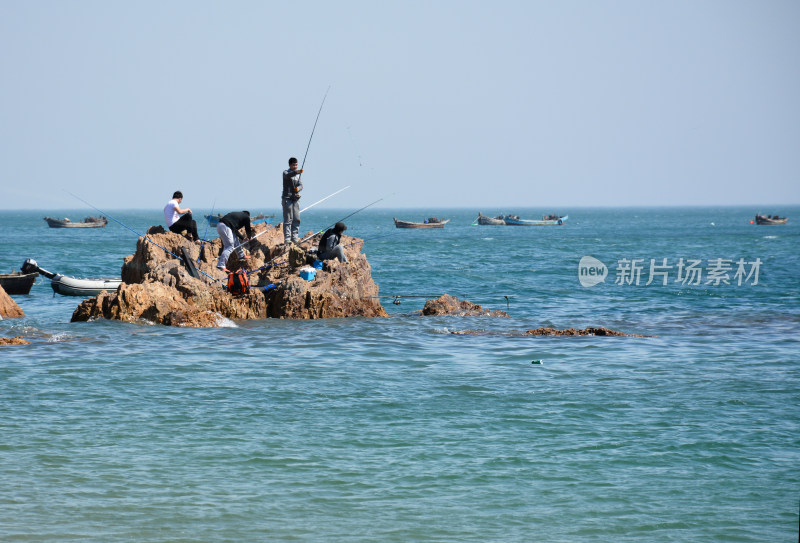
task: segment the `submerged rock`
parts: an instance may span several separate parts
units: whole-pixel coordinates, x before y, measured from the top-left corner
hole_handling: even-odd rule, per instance
[[[0,346],[5,345],[28,345],[31,343],[25,339],[21,336],[15,336],[17,337],[10,338],[4,337],[0,337]]]
[[[6,292],[0,285],[0,318],[21,318],[25,316],[25,314],[21,308],[16,303]]]
[[[518,337],[527,336],[607,336],[630,337],[649,337],[637,334],[630,334],[613,330],[603,327],[591,327],[583,329],[576,329],[572,328],[562,329],[547,327],[523,331],[507,331],[503,332],[489,331],[482,329],[452,331],[451,334],[459,335],[500,336]]]
[[[121,275],[123,282],[116,291],[103,293],[83,301],[73,313],[72,321],[85,321],[100,317],[131,322],[142,319],[165,325],[199,327],[219,326],[225,319],[250,319],[277,318],[308,319],[358,316],[375,317],[388,316],[378,300],[378,286],[372,281],[370,264],[360,251],[361,241],[344,235],[342,240],[349,263],[326,261],[313,280],[307,281],[299,276],[299,269],[315,260],[305,252],[316,240],[285,250],[280,226],[259,224],[253,230],[260,236],[246,246],[251,258],[240,261],[234,252],[226,264],[231,271],[243,268],[249,272],[251,290],[244,295],[234,296],[226,292],[227,274],[217,269],[215,264],[223,246],[219,239],[204,243],[188,241],[183,237],[158,227],[151,227],[146,234],[152,243],[140,238],[137,243],[136,252],[124,259]],[[186,249],[193,262],[197,262],[200,278],[192,277],[184,263],[167,252],[182,255],[181,248]]]
[[[479,305],[465,300],[461,300],[454,296],[445,294],[434,300],[427,300],[421,312],[423,316],[478,316],[509,317],[506,312],[498,310],[485,310]]]
[[[563,329],[559,329],[547,327],[544,327],[525,331],[525,335],[538,336],[608,336],[631,337],[645,337],[637,334],[629,334],[622,332],[613,330],[603,327],[590,327],[583,329],[577,329],[571,328]]]

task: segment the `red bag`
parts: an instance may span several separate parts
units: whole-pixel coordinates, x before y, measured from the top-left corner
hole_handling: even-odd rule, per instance
[[[244,269],[240,269],[236,271],[229,273],[227,289],[233,295],[242,295],[247,293],[250,289],[249,277]]]

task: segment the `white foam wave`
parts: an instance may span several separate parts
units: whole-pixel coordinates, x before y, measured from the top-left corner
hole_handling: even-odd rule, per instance
[[[59,332],[49,336],[47,339],[47,343],[57,343],[67,341],[73,337],[71,335],[65,332]]]
[[[236,323],[229,319],[221,315],[217,314],[217,326],[222,327],[233,328],[237,328],[239,327]]]

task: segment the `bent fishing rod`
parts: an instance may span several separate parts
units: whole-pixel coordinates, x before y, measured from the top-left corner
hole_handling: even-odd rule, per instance
[[[183,258],[173,253],[164,247],[156,243],[145,235],[143,235],[129,227],[109,214],[96,207],[74,194],[64,189],[63,190],[75,198],[80,201],[119,224],[125,228],[159,248],[163,250],[167,253],[184,262]],[[201,273],[213,281],[219,281],[201,270],[196,270]]]
[[[299,179],[303,178],[302,177],[302,172],[308,153],[319,118],[326,98],[331,87],[330,84],[324,96],[314,123],[310,137],[308,142],[306,151],[301,165]]]

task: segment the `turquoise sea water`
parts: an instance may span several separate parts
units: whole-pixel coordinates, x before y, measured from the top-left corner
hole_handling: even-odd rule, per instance
[[[69,323],[79,299],[53,296],[48,280],[41,278],[28,296],[15,296],[27,317],[0,322],[0,336],[27,336],[32,345],[0,348],[0,541],[796,541],[800,492],[800,257],[800,207],[778,210],[791,217],[788,226],[749,225],[756,208],[640,209],[562,209],[571,216],[564,227],[470,226],[478,210],[367,210],[347,220],[348,233],[367,239],[364,247],[382,294],[405,297],[382,299],[390,318],[307,321],[242,321],[221,329],[186,329],[105,321]],[[80,219],[95,212],[75,210],[0,213],[0,270],[6,272],[33,256],[47,270],[86,277],[118,275],[123,257],[135,251],[136,235],[112,221],[106,229],[76,231],[47,228],[43,215]],[[489,308],[507,310],[511,318],[418,317],[425,297],[456,294]],[[602,326],[649,337],[521,337],[519,332],[540,326],[571,327]],[[585,255],[606,264],[607,280],[590,288],[580,285],[578,264]],[[111,211],[111,215],[140,233],[161,220],[159,211]],[[325,228],[353,210],[312,210],[303,215],[303,231]],[[417,221],[433,214],[452,220],[443,230],[396,230],[391,217]],[[679,259],[702,273],[698,286],[678,277]],[[513,209],[523,217],[537,218],[551,209]],[[637,285],[625,262],[643,266]],[[451,335],[460,330],[481,330],[479,335]],[[507,210],[480,209],[491,216]]]

